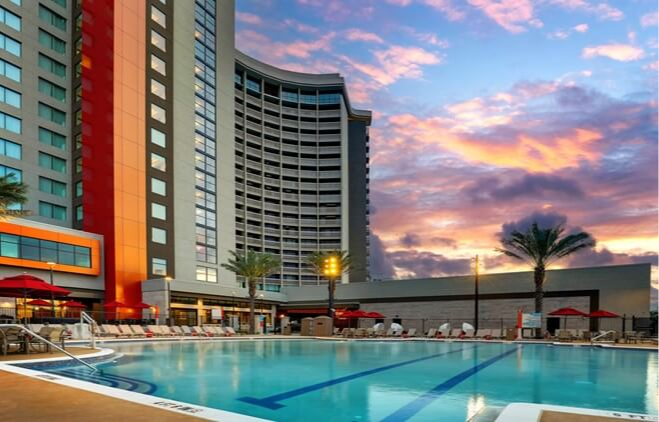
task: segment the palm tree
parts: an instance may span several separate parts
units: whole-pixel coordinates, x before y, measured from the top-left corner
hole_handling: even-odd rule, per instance
[[[27,215],[28,211],[8,209],[11,205],[20,204],[24,204],[27,200],[26,194],[28,187],[23,183],[16,180],[15,174],[10,173],[0,178],[0,219],[19,216]]]
[[[259,279],[266,277],[278,271],[281,265],[279,258],[267,253],[260,253],[252,250],[248,250],[244,253],[239,253],[234,251],[230,251],[233,258],[228,259],[226,263],[221,264],[222,267],[246,279],[248,284],[249,303],[250,307],[249,331],[250,335],[255,333],[255,325],[254,321],[255,311],[256,284]]]
[[[328,281],[328,316],[334,318],[334,298],[336,286],[336,280],[351,269],[351,257],[347,251],[336,250],[334,251],[317,251],[312,253],[307,257],[306,262],[311,266],[313,271],[320,277],[325,277]],[[336,274],[329,274],[326,270],[326,265],[331,258],[335,258],[336,266]]]
[[[590,248],[595,246],[595,241],[589,233],[583,232],[562,236],[565,230],[563,223],[542,230],[535,221],[526,232],[513,231],[508,238],[501,239],[502,248],[497,248],[498,251],[508,256],[527,263],[534,269],[535,298],[535,313],[542,313],[544,292],[543,288],[546,276],[546,270],[548,266],[556,261],[584,248]],[[536,337],[541,337],[541,329],[536,329]]]

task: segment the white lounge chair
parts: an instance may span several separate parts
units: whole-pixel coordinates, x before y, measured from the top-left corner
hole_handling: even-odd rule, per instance
[[[177,326],[173,326],[172,325],[171,330],[174,334],[175,335],[179,336],[183,336],[184,334],[184,333],[181,328],[182,327]]]
[[[426,338],[435,338],[437,334],[437,329],[435,328],[430,328],[428,332],[426,334]]]
[[[415,337],[416,335],[416,328],[412,328],[408,330],[407,333],[406,333],[402,336],[408,338],[411,337]]]
[[[128,325],[122,325],[124,324],[120,325],[119,324],[118,328],[121,332],[122,333],[130,337],[133,337],[139,335],[132,330],[131,329]]]
[[[224,329],[226,333],[227,336],[235,336],[237,334],[235,330],[231,327],[225,327]]]
[[[150,336],[148,335],[152,333],[147,333],[140,325],[129,325],[130,328],[136,335],[145,337],[149,337]]]
[[[199,336],[203,336],[208,337],[212,336],[212,334],[198,326],[193,326],[192,329],[193,335]]]
[[[183,325],[182,327],[181,325],[182,332],[183,330],[184,335],[188,336],[192,336],[195,335],[192,331],[192,330],[189,326],[185,325]]]

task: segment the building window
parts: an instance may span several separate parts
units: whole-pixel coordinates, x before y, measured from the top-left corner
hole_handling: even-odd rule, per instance
[[[0,128],[13,133],[20,134],[22,130],[22,124],[21,120],[15,117],[5,113],[0,112]]]
[[[38,113],[40,117],[50,121],[55,124],[62,126],[66,126],[66,113],[60,110],[54,108],[46,104],[40,102],[38,106]]]
[[[211,268],[207,267],[197,266],[196,269],[196,279],[197,281],[217,283],[217,268]]]
[[[82,85],[78,85],[75,89],[75,101],[78,102],[82,99]]]
[[[75,31],[81,31],[82,27],[83,20],[83,16],[81,12],[80,14],[77,15],[75,19]]]
[[[151,178],[151,192],[162,196],[166,196],[166,182],[156,178]]]
[[[42,192],[65,198],[67,195],[67,188],[66,183],[64,183],[40,176],[39,179],[39,190]]]
[[[164,52],[166,52],[166,41],[165,37],[164,37],[156,31],[152,29],[151,34],[151,44],[158,48]]]
[[[151,54],[151,69],[159,73],[164,76],[166,76],[166,63],[161,59],[155,55]]]
[[[21,56],[21,43],[18,41],[4,34],[0,33],[0,49],[4,50],[13,55],[19,57]]]
[[[261,86],[260,81],[255,81],[248,78],[246,82],[246,88],[249,90],[259,93],[261,89]]]
[[[153,153],[151,153],[151,164],[152,168],[162,171],[166,171],[166,158],[157,154]]]
[[[41,93],[49,96],[59,101],[64,102],[66,101],[66,89],[47,80],[39,78],[38,85],[38,89]]]
[[[318,103],[321,104],[339,104],[341,100],[341,94],[337,93],[320,93],[318,97]]]
[[[196,245],[196,261],[206,262],[212,264],[216,264],[217,259],[216,254],[216,248],[203,245]]]
[[[67,2],[67,0],[51,0],[55,3],[64,8],[66,8]]]
[[[300,96],[300,101],[301,103],[312,104],[316,104],[317,102],[317,98],[315,94],[316,93],[305,93],[303,92]]]
[[[43,152],[39,152],[39,165],[44,168],[49,169],[61,173],[66,173],[66,160]]]
[[[0,7],[0,21],[4,24],[17,31],[21,31],[21,18],[17,15],[8,10],[3,7]]]
[[[151,269],[152,274],[166,276],[167,274],[167,261],[166,259],[158,258],[152,258],[152,271]]]
[[[151,128],[151,142],[161,147],[165,148],[166,146],[166,134],[154,128]]]
[[[160,244],[167,244],[167,231],[163,229],[152,227],[152,229],[151,238],[152,242]]]
[[[79,181],[75,183],[75,196],[78,197],[82,196],[83,194],[83,182],[81,181]]]
[[[152,5],[151,8],[151,19],[155,22],[157,23],[164,28],[166,28],[166,15],[156,7]]]
[[[48,48],[60,54],[66,54],[66,42],[45,31],[41,29],[39,31],[39,43],[43,46]]]
[[[43,143],[54,147],[59,149],[66,150],[66,138],[65,136],[44,128],[39,127],[39,141]]]
[[[39,216],[62,221],[66,220],[66,207],[61,206],[46,202],[42,201],[39,201]]]
[[[39,7],[39,18],[43,21],[63,31],[66,31],[66,24],[67,20],[65,18],[40,4]]]
[[[0,139],[0,155],[15,159],[20,160],[22,156],[22,149],[21,145],[5,139]]]
[[[242,78],[242,74],[238,72],[235,72],[234,75],[234,82],[239,85],[242,85],[243,83]]]
[[[75,208],[75,212],[76,216],[75,215],[76,221],[82,221],[83,219],[83,205],[80,205]]]
[[[21,95],[20,93],[0,85],[0,102],[11,106],[17,108],[21,109]]]
[[[66,77],[66,65],[63,64],[47,56],[40,53],[38,63],[39,67],[50,72],[52,74],[62,78]]]
[[[22,180],[22,171],[14,168],[2,165],[0,165],[0,177],[11,176],[7,178],[11,181],[17,182],[21,182]]]
[[[82,148],[83,144],[82,139],[83,141],[82,133],[79,133],[75,135],[75,148],[76,150]]]
[[[21,69],[13,64],[1,59],[0,60],[0,75],[1,75],[9,79],[19,83],[21,82]]]
[[[75,172],[78,173],[82,172],[83,167],[82,164],[82,157],[77,157],[74,162],[75,166]]]
[[[297,103],[298,101],[298,94],[297,92],[287,91],[282,89],[281,98],[285,101],[293,102]]]
[[[166,123],[166,110],[154,104],[151,104],[151,117],[155,120],[160,122],[164,124]]]
[[[151,216],[154,218],[162,220],[166,220],[167,218],[167,210],[166,206],[156,203],[151,203]]]
[[[0,233],[0,256],[46,262],[54,262],[58,264],[91,268],[91,248],[69,244],[4,233]]]
[[[166,99],[166,89],[165,85],[155,80],[156,79],[151,79],[151,93],[163,99]]]

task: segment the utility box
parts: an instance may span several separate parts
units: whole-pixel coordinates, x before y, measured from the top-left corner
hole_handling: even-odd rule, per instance
[[[319,337],[331,337],[333,334],[333,322],[331,317],[325,316],[319,316],[315,318],[314,317],[313,335]]]
[[[281,320],[281,334],[284,335],[291,335],[290,317],[282,317]]]
[[[308,318],[303,318],[301,321],[301,330],[300,335],[303,336],[312,336],[314,335],[313,331],[314,325],[314,319],[310,317],[306,317]]]

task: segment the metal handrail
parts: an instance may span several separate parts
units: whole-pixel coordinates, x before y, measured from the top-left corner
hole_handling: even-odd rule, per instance
[[[23,331],[45,343],[51,346],[75,360],[91,369],[95,373],[98,369],[86,362],[70,353],[64,349],[58,346],[52,342],[42,337],[31,330],[19,324],[0,324],[0,327],[11,327],[18,328]]]
[[[82,326],[84,326],[85,321],[89,323],[90,324],[91,344],[91,348],[95,350],[95,329],[97,325],[96,321],[84,311],[83,310],[80,314],[81,327]]]

